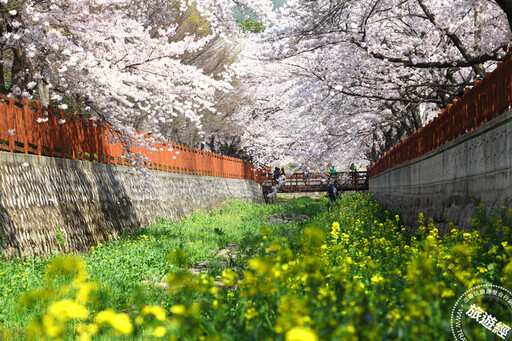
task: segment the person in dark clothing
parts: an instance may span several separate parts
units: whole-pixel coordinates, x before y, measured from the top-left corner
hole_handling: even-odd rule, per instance
[[[335,202],[337,198],[338,194],[338,185],[337,181],[334,181],[334,183],[330,184],[327,191],[327,196],[330,198],[331,202]]]
[[[281,175],[281,170],[277,167],[276,166],[273,172],[273,183],[276,184],[277,184],[277,182]]]

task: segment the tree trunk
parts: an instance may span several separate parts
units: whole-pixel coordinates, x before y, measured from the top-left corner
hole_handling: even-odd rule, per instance
[[[11,89],[17,87],[20,89],[26,89],[27,79],[25,69],[29,68],[28,61],[24,54],[22,50],[18,49],[12,49],[13,53],[13,62],[11,72]]]

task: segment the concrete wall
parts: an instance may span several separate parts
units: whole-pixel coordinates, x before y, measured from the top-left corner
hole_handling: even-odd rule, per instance
[[[446,229],[448,221],[464,226],[469,226],[468,219],[475,216],[475,208],[482,202],[489,211],[495,211],[502,206],[512,207],[512,110],[470,132],[419,158],[387,170],[370,179],[370,190],[383,205],[402,214],[402,218],[408,227],[415,227],[419,212],[423,212],[425,216],[433,218],[441,229]]]
[[[202,208],[211,208],[230,198],[263,201],[261,187],[254,181],[158,172],[151,172],[151,176],[144,176],[140,172],[125,166],[118,166],[21,154],[16,154],[0,152],[0,251],[5,255],[16,255],[47,254],[51,252],[84,250],[91,245],[107,241],[110,237],[115,238],[125,229],[135,229],[153,222],[162,217],[170,219],[178,218]],[[64,245],[57,240],[58,229],[65,240]]]

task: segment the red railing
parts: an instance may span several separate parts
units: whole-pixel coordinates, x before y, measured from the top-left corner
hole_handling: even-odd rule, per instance
[[[435,149],[486,122],[503,113],[512,103],[512,58],[503,63],[499,62],[496,70],[491,73],[487,73],[485,79],[476,81],[474,88],[466,88],[464,96],[460,99],[453,102],[435,118],[406,139],[395,146],[381,157],[370,169],[370,176],[374,176],[385,170],[423,155]]]
[[[84,160],[119,165],[130,165],[130,161],[123,153],[123,145],[109,142],[107,136],[118,135],[107,125],[87,118],[50,107],[45,109],[37,102],[29,102],[25,99],[14,99],[0,94],[0,150],[64,158]],[[249,162],[199,149],[170,142],[157,141],[151,148],[158,151],[151,151],[143,147],[132,147],[131,152],[141,154],[149,159],[144,166],[154,170],[179,173],[243,179],[255,179],[254,166]]]

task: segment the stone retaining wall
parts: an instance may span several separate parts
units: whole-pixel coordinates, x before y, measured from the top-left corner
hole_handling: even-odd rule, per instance
[[[419,158],[387,170],[370,179],[370,190],[384,206],[400,213],[405,224],[411,228],[415,227],[419,212],[423,212],[426,218],[433,218],[441,230],[445,230],[449,222],[468,227],[468,219],[475,217],[477,205],[481,202],[490,213],[498,211],[503,206],[512,207],[512,110],[504,114],[470,132]]]
[[[254,181],[151,171],[148,177],[129,167],[54,158],[0,152],[0,250],[3,255],[22,255],[45,254],[53,252],[68,252],[85,250],[91,245],[104,242],[116,237],[125,229],[135,229],[153,222],[162,217],[173,219],[184,216],[202,208],[209,209],[231,198],[259,201],[263,200],[261,187]]]

